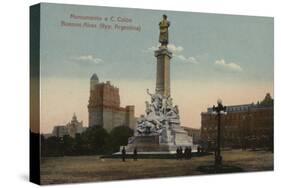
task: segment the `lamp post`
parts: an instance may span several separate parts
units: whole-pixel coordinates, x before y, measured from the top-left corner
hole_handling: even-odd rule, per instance
[[[215,115],[217,115],[218,122],[217,127],[217,145],[215,157],[215,166],[220,166],[222,163],[222,158],[220,149],[221,141],[221,115],[226,114],[226,106],[224,106],[222,105],[222,101],[223,100],[219,99],[217,101],[217,106],[214,105],[212,110]]]

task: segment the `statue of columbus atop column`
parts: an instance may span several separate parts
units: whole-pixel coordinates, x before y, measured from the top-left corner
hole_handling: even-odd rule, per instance
[[[159,23],[160,34],[159,37],[159,41],[161,44],[161,46],[167,46],[168,42],[168,27],[170,26],[170,22],[167,19],[167,15],[164,14],[163,16],[163,20]]]

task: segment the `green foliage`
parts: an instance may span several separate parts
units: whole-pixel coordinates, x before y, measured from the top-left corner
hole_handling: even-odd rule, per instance
[[[111,140],[112,142],[111,147],[112,145],[113,152],[115,152],[119,151],[120,146],[127,145],[129,136],[130,137],[133,136],[133,130],[126,126],[118,126],[120,127],[115,127],[110,133]]]
[[[41,134],[41,156],[51,156],[74,155],[85,155],[106,154],[110,154],[119,151],[120,145],[126,145],[129,137],[133,136],[133,130],[128,127],[124,126],[116,127],[109,133],[103,128],[99,126],[89,128],[81,134],[77,134],[74,139],[68,135],[66,135],[62,138],[54,137],[45,138]]]
[[[74,146],[75,142],[75,140],[71,137],[69,135],[65,135],[65,137],[64,135],[62,141],[64,153],[66,155],[73,155],[75,152]]]
[[[89,128],[84,132],[81,135],[84,148],[87,152],[85,153],[92,154],[99,154],[106,153],[106,152],[108,148],[109,139],[109,135],[105,129],[97,126],[98,127],[93,127]]]

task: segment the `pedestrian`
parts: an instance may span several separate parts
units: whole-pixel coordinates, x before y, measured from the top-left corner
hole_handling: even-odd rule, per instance
[[[187,159],[189,158],[189,148],[187,147],[185,147],[184,154],[184,158]]]
[[[192,148],[190,146],[188,150],[188,156],[190,160],[192,156]]]
[[[126,155],[126,151],[124,146],[123,145],[122,152],[122,161],[125,162]]]
[[[182,159],[183,153],[182,147],[180,145],[179,152],[179,158]]]
[[[137,161],[137,147],[135,147],[133,152],[134,156],[133,154],[134,161]]]
[[[179,157],[179,150],[177,146],[176,153],[176,157],[177,161],[179,159],[178,155]]]

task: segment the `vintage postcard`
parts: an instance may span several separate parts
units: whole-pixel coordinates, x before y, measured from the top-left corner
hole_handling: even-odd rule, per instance
[[[263,171],[273,170],[274,94],[274,37],[273,33],[274,21],[272,17],[261,17],[169,11],[42,3],[30,7],[30,181],[42,185],[50,184],[73,183],[181,176]]]

